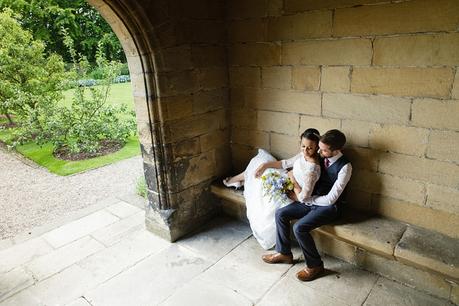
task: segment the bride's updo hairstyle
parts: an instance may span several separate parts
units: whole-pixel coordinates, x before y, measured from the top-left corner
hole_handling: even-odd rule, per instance
[[[300,139],[305,138],[312,141],[316,142],[318,145],[320,138],[320,134],[318,130],[313,128],[308,128],[301,134]]]

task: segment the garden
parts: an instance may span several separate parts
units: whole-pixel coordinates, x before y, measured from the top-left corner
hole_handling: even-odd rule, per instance
[[[52,172],[61,175],[73,174],[102,166],[140,154],[129,74],[124,54],[117,39],[98,14],[83,1],[75,1],[71,3],[51,1],[50,7],[33,7],[48,1],[43,0],[30,2],[16,1],[3,1],[0,6],[0,141],[3,146],[16,151]],[[38,18],[54,18],[53,27],[40,28],[47,22]],[[33,19],[31,12],[35,12],[38,17]],[[78,20],[82,16],[88,20]]]

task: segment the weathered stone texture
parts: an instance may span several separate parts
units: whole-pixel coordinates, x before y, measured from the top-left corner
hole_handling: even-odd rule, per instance
[[[350,67],[322,67],[321,84],[321,91],[328,92],[350,92]]]
[[[410,116],[410,100],[408,99],[395,97],[370,95],[366,96],[362,95],[342,94],[328,94],[323,94],[322,109],[323,107],[322,114],[328,117],[356,120],[362,120],[372,122],[402,124],[407,124]]]
[[[298,42],[284,43],[282,46],[282,64],[287,65],[369,65],[371,62],[372,54],[371,41],[368,39],[346,39],[344,40],[312,40],[304,42]]]
[[[425,97],[449,98],[450,94],[450,89],[453,78],[452,68],[354,68],[352,75],[351,92],[358,93],[381,94],[387,95]]]
[[[320,80],[320,68],[318,67],[293,66],[292,71],[292,85],[293,89],[298,90],[314,91],[319,90]]]
[[[458,118],[459,110],[459,100],[447,100],[425,99],[415,99],[412,108],[412,125],[429,128],[459,130],[459,122]]]
[[[436,1],[434,6],[430,0],[418,0],[414,1],[406,1],[399,3],[389,3],[378,5],[355,7],[356,8],[336,9],[333,32],[334,36],[353,36],[383,34],[410,33],[441,31],[452,31],[456,30],[459,23],[459,7],[455,0],[442,0]]]
[[[291,67],[285,67],[278,66],[274,67],[264,67],[262,70],[262,87],[266,88],[289,89],[292,87],[292,74]]]
[[[310,38],[329,37],[331,36],[332,28],[332,11],[313,11],[315,12],[310,12],[293,15],[278,17],[269,19],[268,28],[268,41],[280,41],[300,39]]]

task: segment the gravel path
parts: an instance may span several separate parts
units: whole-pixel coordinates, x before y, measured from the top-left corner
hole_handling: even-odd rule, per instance
[[[42,168],[0,147],[0,239],[5,239],[30,230],[34,227],[50,222],[79,210],[90,206],[109,197],[121,197],[125,195],[134,193],[137,180],[143,173],[142,158],[138,156],[80,174],[64,177],[53,174]]]

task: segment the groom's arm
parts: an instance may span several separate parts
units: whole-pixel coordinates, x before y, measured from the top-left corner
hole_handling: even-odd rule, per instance
[[[314,196],[307,200],[309,203],[320,206],[326,206],[335,204],[347,185],[351,177],[352,173],[352,167],[351,163],[349,163],[343,166],[338,174],[338,177],[328,194],[321,196]]]

